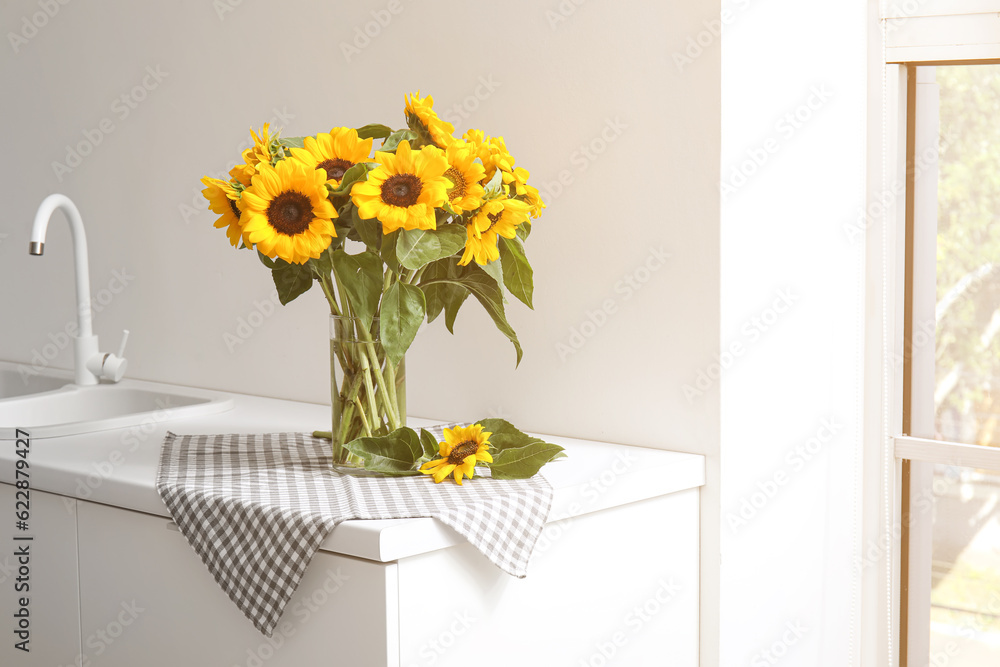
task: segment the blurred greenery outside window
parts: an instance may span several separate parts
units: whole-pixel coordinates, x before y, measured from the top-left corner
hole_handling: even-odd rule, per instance
[[[939,91],[939,147],[937,193],[936,294],[934,333],[934,437],[940,440],[991,447],[1000,447],[1000,65],[964,65],[934,67]],[[931,656],[946,656],[949,667],[1000,665],[1000,471],[936,464],[933,472],[933,541],[931,565]]]

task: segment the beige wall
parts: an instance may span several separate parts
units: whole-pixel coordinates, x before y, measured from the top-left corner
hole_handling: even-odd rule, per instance
[[[290,136],[379,121],[401,128],[404,92],[433,93],[440,113],[463,130],[474,126],[502,136],[549,202],[527,245],[537,282],[534,313],[512,299],[508,314],[524,345],[524,361],[515,371],[513,350],[475,303],[466,305],[452,337],[440,320],[422,330],[407,359],[409,412],[452,420],[497,415],[539,432],[709,454],[709,485],[703,494],[703,640],[709,660],[717,652],[719,390],[713,381],[695,401],[681,392],[719,352],[719,224],[720,66],[718,38],[690,47],[718,10],[718,2],[521,0],[499,3],[421,0],[338,2],[227,0],[212,2],[70,2],[46,19],[35,0],[0,4],[1,32],[28,35],[0,46],[0,108],[7,158],[0,167],[0,265],[2,269],[0,359],[70,368],[70,348],[59,350],[60,334],[74,318],[72,257],[67,225],[53,221],[44,258],[30,258],[26,251],[33,212],[46,194],[62,191],[78,204],[89,236],[93,293],[108,300],[117,270],[128,284],[94,316],[103,350],[115,347],[122,328],[132,329],[128,352],[130,377],[318,402],[328,401],[325,303],[316,291],[267,317],[273,290],[269,274],[248,254],[232,250],[199,196],[199,177],[225,169],[244,143],[248,128],[271,120]],[[53,168],[89,134],[97,145],[67,174]]]
[[[508,313],[526,348],[524,360],[515,372],[513,350],[477,306],[468,304],[452,337],[440,321],[422,330],[408,358],[410,413],[459,420],[497,413],[535,431],[706,452],[718,439],[716,400],[691,408],[679,388],[718,347],[718,225],[719,77],[717,47],[680,73],[670,54],[714,11],[711,3],[504,2],[306,2],[69,2],[43,22],[38,2],[23,0],[0,7],[1,32],[28,35],[0,45],[1,104],[6,146],[0,181],[3,283],[0,306],[8,325],[0,338],[0,358],[29,363],[74,316],[72,275],[68,226],[54,222],[44,258],[28,258],[26,247],[33,212],[45,194],[60,190],[78,203],[89,236],[93,292],[107,288],[116,269],[133,278],[94,318],[104,349],[115,347],[122,328],[132,329],[128,355],[132,377],[320,402],[328,400],[325,306],[317,290],[267,318],[252,315],[273,293],[270,275],[247,253],[232,251],[199,196],[199,177],[225,168],[252,126],[271,120],[292,136],[378,121],[401,127],[403,94],[417,89],[434,95],[441,113],[463,130],[472,126],[506,137],[510,149],[543,191],[556,192],[527,247],[536,272],[536,311],[511,302]],[[101,140],[68,174],[52,166],[89,135]],[[654,250],[671,254],[664,266],[647,274],[644,266]],[[68,348],[46,363],[66,368],[73,362]],[[240,318],[259,325],[245,341],[226,344],[247,331]],[[600,312],[607,301],[615,312],[605,318]],[[358,32],[376,33],[366,46]],[[34,32],[25,19],[44,25]]]

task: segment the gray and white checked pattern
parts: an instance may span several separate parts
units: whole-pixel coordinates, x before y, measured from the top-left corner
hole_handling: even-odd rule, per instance
[[[552,500],[552,487],[539,475],[527,480],[496,480],[478,476],[460,486],[450,482],[435,484],[428,475],[393,478],[336,473],[330,466],[329,442],[303,433],[202,435],[167,434],[162,447],[155,486],[180,530],[228,596],[265,636],[270,636],[316,550],[334,527],[345,520],[434,517],[453,528],[500,568],[517,578],[525,577],[528,560],[547,519]],[[432,429],[439,438],[443,427]]]

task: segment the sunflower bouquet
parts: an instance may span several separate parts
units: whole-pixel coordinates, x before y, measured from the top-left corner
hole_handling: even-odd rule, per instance
[[[521,345],[505,314],[506,293],[532,308],[533,273],[524,249],[532,224],[545,207],[525,168],[517,166],[503,139],[472,128],[456,139],[453,126],[436,116],[432,97],[405,96],[406,128],[395,130],[379,123],[357,128],[338,127],[314,136],[283,138],[265,124],[225,179],[205,177],[203,193],[232,246],[252,251],[271,272],[280,302],[286,305],[318,283],[331,311],[331,431],[317,431],[314,435],[331,438],[334,463],[391,475],[427,473],[439,482],[451,474],[458,483],[471,476],[477,464],[489,466],[494,477],[529,477],[547,462],[562,455],[562,448],[525,435],[503,420],[489,419],[447,431],[441,443],[425,430],[419,434],[405,426],[405,355],[422,323],[444,315],[445,325],[453,334],[456,315],[471,293],[522,358]],[[374,141],[382,142],[372,156]]]

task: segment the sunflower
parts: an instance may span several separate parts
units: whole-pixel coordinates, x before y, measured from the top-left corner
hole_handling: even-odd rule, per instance
[[[499,258],[498,235],[508,238],[515,238],[518,224],[528,221],[530,210],[529,204],[519,200],[506,198],[498,198],[486,202],[467,225],[467,240],[465,250],[458,264],[467,266],[473,258],[478,264],[484,265]]]
[[[472,150],[484,165],[486,180],[492,179],[497,168],[499,168],[506,173],[512,173],[515,160],[507,150],[504,139],[500,137],[487,137],[482,130],[471,129],[464,133],[463,138],[472,148]]]
[[[524,186],[525,192],[524,201],[530,206],[530,214],[532,218],[536,218],[540,217],[542,210],[546,208],[546,205],[539,195],[538,189],[530,185],[526,184]]]
[[[453,134],[455,129],[453,125],[440,119],[433,109],[433,97],[429,95],[421,100],[418,93],[406,95],[405,100],[406,108],[405,113],[408,126],[416,132],[427,135],[439,148],[445,148],[455,141]]]
[[[515,159],[508,151],[503,137],[491,137],[489,140],[489,145],[491,160],[494,165],[505,172],[509,173],[513,172]]]
[[[525,188],[527,179],[530,175],[529,171],[521,167],[517,167],[510,171],[503,171],[502,176],[503,183],[509,186],[513,184],[516,194],[524,197],[527,193]]]
[[[451,185],[447,191],[448,202],[457,214],[476,209],[482,204],[484,189],[481,183],[485,176],[484,166],[474,161],[478,157],[471,147],[463,141],[457,141],[447,148],[446,157],[449,166],[444,175],[449,180]]]
[[[346,171],[358,163],[367,161],[371,152],[373,138],[359,139],[357,131],[352,128],[338,127],[325,134],[319,134],[314,137],[305,137],[303,148],[291,148],[292,157],[301,161],[311,168],[324,170],[327,178],[327,184],[335,188],[339,186]]]
[[[216,228],[227,228],[227,236],[234,247],[238,246],[241,237],[243,233],[243,227],[241,223],[241,212],[238,201],[240,194],[234,187],[232,183],[206,176],[200,180],[206,187],[202,192],[203,196],[209,201],[209,209],[220,216],[214,224]]]
[[[453,472],[455,481],[461,486],[463,475],[472,480],[476,463],[480,461],[493,462],[492,456],[488,453],[490,432],[484,432],[481,423],[465,427],[445,428],[444,433],[445,440],[439,443],[439,455],[443,458],[438,458],[423,464],[420,469],[422,473],[433,475],[435,483],[440,483]]]
[[[249,186],[251,183],[252,177],[256,172],[256,168],[246,164],[241,165],[235,165],[229,172],[232,181],[239,182],[244,188]]]
[[[366,219],[377,218],[382,222],[383,233],[390,233],[398,229],[436,229],[435,208],[442,206],[447,199],[447,192],[450,182],[444,175],[449,165],[442,150],[432,146],[425,146],[418,152],[412,151],[408,141],[401,141],[395,153],[376,152],[375,160],[381,164],[369,173],[366,181],[357,182],[352,188],[351,196],[361,218]]]
[[[248,165],[254,166],[258,163],[262,163],[271,164],[275,157],[274,144],[277,138],[270,136],[269,123],[264,123],[259,135],[251,128],[250,132],[254,141],[254,146],[244,151],[243,156]]]
[[[311,258],[318,258],[321,252],[327,248],[336,232],[332,220],[338,214],[328,199],[325,184],[325,173],[311,168],[296,160],[285,159],[274,166],[261,162],[251,184],[242,194],[243,226],[245,238],[267,256],[276,256],[288,262],[301,264]]]
[[[257,173],[257,165],[258,163],[253,155],[252,149],[245,149],[242,154],[244,160],[244,164],[236,164],[229,172],[231,177],[245,186],[249,186],[253,176]]]

